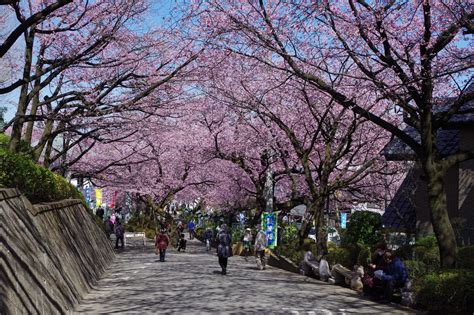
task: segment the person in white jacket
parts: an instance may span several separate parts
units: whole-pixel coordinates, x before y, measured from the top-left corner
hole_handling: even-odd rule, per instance
[[[257,267],[261,270],[265,270],[266,268],[267,261],[268,257],[265,253],[265,251],[268,245],[268,239],[266,234],[262,229],[261,227],[258,227],[258,232],[255,239],[255,246],[254,244]]]

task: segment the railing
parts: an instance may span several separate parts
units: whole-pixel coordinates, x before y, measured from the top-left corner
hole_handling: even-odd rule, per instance
[[[141,238],[143,241],[143,246],[146,246],[146,240],[145,233],[143,232],[125,232],[124,235],[124,243],[125,247],[127,243],[127,238]]]

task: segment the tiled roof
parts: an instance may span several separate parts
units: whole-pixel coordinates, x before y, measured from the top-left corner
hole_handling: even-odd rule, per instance
[[[404,142],[399,139],[395,137],[383,148],[381,153],[385,156],[387,160],[415,160],[415,154],[411,148],[407,146]],[[438,131],[437,142],[437,146],[443,156],[447,156],[456,153],[459,149],[459,129],[447,129],[449,130],[440,129]],[[420,143],[420,136],[417,130],[411,127],[404,128],[404,130],[408,135]]]
[[[437,141],[437,145],[443,156],[447,156],[456,153],[459,149],[459,127],[466,126],[474,126],[474,99],[462,105],[456,114],[452,116],[444,128],[438,130]],[[389,160],[415,160],[415,153],[402,141],[395,136],[384,148],[381,153]],[[434,107],[434,111],[435,116],[447,112],[452,105],[453,99],[447,99],[444,105]],[[420,143],[420,134],[415,128],[408,126],[403,131],[413,139]],[[465,92],[474,92],[474,83],[471,83]]]
[[[416,190],[416,185],[417,173],[413,167],[408,173],[397,192],[382,216],[382,224],[386,227],[411,231],[415,231],[416,221],[416,214],[414,202],[414,194]]]

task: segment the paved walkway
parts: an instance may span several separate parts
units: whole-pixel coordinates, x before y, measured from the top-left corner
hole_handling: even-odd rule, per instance
[[[214,313],[231,313],[236,314],[249,313],[326,314],[372,313],[377,314],[407,314],[409,310],[393,305],[384,305],[360,298],[354,291],[270,267],[264,271],[258,271],[252,258],[247,262],[241,257],[229,258],[228,275],[222,277],[214,251],[206,253],[204,245],[196,241],[188,242],[188,252],[181,253],[172,248],[167,252],[167,262],[160,263],[150,244],[145,248],[128,249],[119,254],[115,264],[109,269],[93,291],[89,293],[76,309],[74,313],[105,314],[129,313],[136,314],[173,313],[185,314]]]

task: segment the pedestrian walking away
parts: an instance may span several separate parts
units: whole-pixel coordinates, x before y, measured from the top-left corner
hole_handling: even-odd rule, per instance
[[[116,237],[115,249],[119,249],[118,245],[120,241],[121,244],[120,248],[122,249],[124,248],[124,234],[125,230],[119,219],[116,220],[116,225],[114,231],[114,233]]]
[[[166,229],[162,229],[159,231],[161,232],[156,235],[155,246],[155,252],[157,255],[159,251],[160,261],[161,262],[165,262],[165,260],[166,250],[169,244],[169,238],[166,232]]]
[[[195,224],[192,220],[188,222],[188,226],[189,238],[191,241],[194,237],[195,228]]]
[[[255,253],[257,266],[259,270],[263,270],[266,269],[267,262],[268,256],[267,258],[266,252],[268,241],[266,233],[262,230],[261,226],[257,227],[258,231],[257,236],[256,234],[254,249],[255,247]]]
[[[227,270],[228,258],[232,256],[232,241],[231,236],[228,231],[228,228],[226,224],[222,224],[220,231],[217,238],[218,242],[217,250],[218,260],[222,270],[221,272],[222,276],[227,274]]]
[[[105,231],[108,239],[110,240],[110,235],[114,233],[114,224],[110,221],[110,217],[107,217],[106,221],[105,222]]]
[[[103,221],[104,213],[104,209],[101,207],[99,207],[96,211],[96,216],[102,221]]]
[[[206,249],[208,252],[211,248],[211,246],[213,235],[213,233],[211,229],[209,228],[207,228],[204,234],[204,237],[206,245]]]

